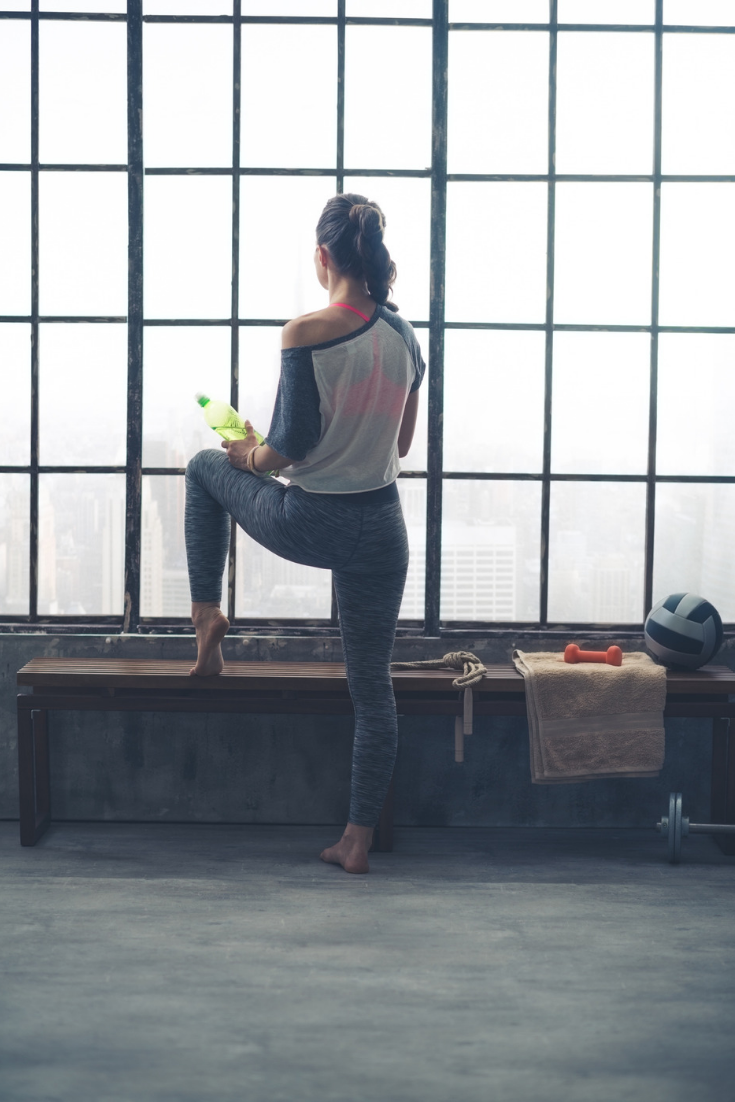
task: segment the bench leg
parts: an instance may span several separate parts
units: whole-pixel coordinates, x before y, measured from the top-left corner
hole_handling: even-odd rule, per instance
[[[46,830],[50,820],[50,779],[47,711],[22,707],[18,705],[18,743],[20,830],[20,845],[33,846]]]
[[[712,823],[735,824],[735,731],[731,730],[729,718],[718,718],[713,720],[712,787]],[[713,838],[723,853],[735,856],[735,836],[714,834]]]
[[[392,777],[381,813],[377,830],[377,841],[374,847],[378,852],[393,852],[393,816],[394,794],[394,778]]]

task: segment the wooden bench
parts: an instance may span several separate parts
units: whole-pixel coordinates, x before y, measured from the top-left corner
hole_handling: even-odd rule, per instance
[[[228,662],[221,675],[211,678],[190,678],[188,661],[108,659],[37,658],[25,665],[17,674],[17,684],[30,690],[17,696],[21,845],[33,846],[51,821],[48,711],[58,710],[242,713],[353,714],[343,665],[334,663]],[[457,761],[462,759],[462,734],[469,729],[468,709],[476,716],[522,716],[526,715],[523,677],[510,664],[489,666],[485,677],[474,688],[471,697],[452,688],[456,672],[445,670],[399,670],[392,677],[399,715],[445,715],[455,717],[455,745]],[[735,823],[735,731],[730,734],[730,718],[735,717],[735,704],[728,702],[728,694],[735,694],[735,673],[723,666],[709,666],[694,672],[669,672],[665,717],[709,718],[713,720],[712,822]],[[392,850],[393,818],[393,784],[380,818],[376,849]],[[735,839],[713,835],[724,852],[735,852]]]

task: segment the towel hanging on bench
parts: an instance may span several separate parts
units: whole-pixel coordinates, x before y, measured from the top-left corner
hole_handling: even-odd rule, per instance
[[[529,731],[532,782],[540,784],[573,783],[597,779],[628,777],[656,777],[664,762],[664,737],[663,712],[666,696],[666,671],[643,652],[625,652],[621,668],[605,664],[566,664],[562,653],[526,653],[516,649],[512,659],[524,678]]]

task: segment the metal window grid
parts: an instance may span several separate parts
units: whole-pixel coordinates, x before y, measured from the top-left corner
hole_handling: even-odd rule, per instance
[[[240,0],[233,0],[233,15],[142,15],[142,0],[128,0],[127,13],[40,12],[38,0],[31,0],[31,12],[0,11],[0,19],[31,21],[31,164],[1,163],[0,171],[28,171],[31,179],[31,315],[0,315],[0,322],[31,323],[31,460],[29,465],[0,465],[0,473],[25,473],[30,475],[30,555],[29,616],[0,616],[4,630],[21,632],[51,625],[55,631],[116,626],[126,632],[182,630],[175,618],[139,616],[142,475],[183,476],[183,468],[142,467],[142,398],[143,330],[146,326],[229,326],[231,330],[231,403],[238,403],[239,331],[242,326],[282,326],[287,320],[238,317],[240,180],[245,175],[336,176],[338,192],[344,189],[345,26],[409,26],[432,28],[432,169],[402,170],[348,168],[349,176],[431,178],[430,319],[412,324],[429,330],[428,417],[428,470],[403,472],[399,477],[425,479],[427,488],[425,621],[401,621],[399,631],[435,636],[481,630],[537,629],[556,634],[562,627],[548,621],[548,577],[550,494],[552,482],[646,483],[644,612],[652,605],[656,486],[661,483],[733,484],[735,476],[660,476],[656,471],[658,341],[660,333],[735,333],[735,327],[661,326],[658,321],[661,183],[672,182],[735,182],[735,175],[665,175],[661,173],[662,47],[665,34],[734,34],[735,26],[663,25],[663,0],[656,1],[653,25],[558,23],[558,0],[549,0],[549,23],[492,23],[448,22],[448,0],[433,0],[432,19],[349,17],[345,0],[338,0],[336,17],[242,16]],[[544,174],[447,173],[448,34],[469,31],[547,31],[549,35],[548,171]],[[545,339],[543,471],[508,473],[443,471],[442,456],[444,336],[446,329],[544,331]],[[547,184],[547,305],[544,323],[448,322],[444,318],[447,183],[455,181],[543,182]],[[442,486],[446,479],[540,482],[541,486],[540,615],[538,622],[507,624],[492,621],[440,621]],[[553,320],[555,217],[556,182],[647,182],[653,184],[653,228],[651,325],[557,324]],[[651,337],[649,431],[647,473],[638,475],[558,474],[551,471],[553,334],[565,331],[647,332]],[[649,174],[560,174],[555,172],[557,40],[559,31],[649,33],[655,37],[653,172]],[[240,162],[240,83],[242,27],[252,24],[337,25],[337,143],[335,167],[318,169],[243,167]],[[143,23],[233,24],[233,109],[232,168],[144,168],[142,130],[143,91],[142,60]],[[129,275],[127,316],[39,316],[38,181],[41,172],[128,172]],[[231,315],[221,319],[146,319],[143,314],[143,188],[145,175],[194,175],[231,175],[233,188]],[[39,465],[38,444],[39,325],[46,322],[128,324],[127,462],[125,466]],[[39,25],[42,20],[118,22],[127,23],[128,164],[39,164]],[[123,616],[38,616],[38,475],[48,473],[124,473],[126,477],[125,601]],[[296,634],[333,634],[338,620],[334,595],[330,620],[248,620],[246,631]],[[228,611],[235,631],[246,626],[234,618],[236,548],[233,522],[228,575]],[[639,625],[604,625],[621,633],[639,631]],[[564,624],[564,629],[594,630],[597,624]]]

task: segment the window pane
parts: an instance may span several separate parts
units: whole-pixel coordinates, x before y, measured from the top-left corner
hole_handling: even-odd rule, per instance
[[[427,467],[428,406],[428,392],[429,336],[428,329],[416,329],[415,333],[422,352],[423,359],[427,366],[427,372],[424,381],[419,389],[419,406],[416,427],[411,447],[408,453],[401,461],[401,469],[405,471],[425,471]]]
[[[232,160],[232,27],[225,25],[190,25],[144,24],[144,133],[146,165],[151,166],[231,166]]]
[[[126,460],[127,368],[127,326],[119,324],[49,324],[41,326],[39,345],[39,438],[40,463],[47,465],[124,465]]]
[[[560,33],[558,38],[557,91],[556,170],[561,173],[618,174],[651,173],[653,159],[654,34],[578,33]]]
[[[431,28],[371,26],[348,26],[346,30],[345,97],[345,165],[352,168],[428,169],[431,164]],[[400,73],[400,81],[375,78],[378,70],[383,74]]]
[[[675,34],[664,37],[662,120],[662,166],[665,174],[735,174],[735,36],[706,34],[684,35]]]
[[[281,327],[240,327],[239,384],[240,410],[244,417],[250,420],[256,430],[265,436],[270,428],[280,373],[281,349]]]
[[[127,0],[40,0],[39,7],[41,12],[94,12],[125,13],[127,9]]]
[[[30,503],[30,479],[28,475],[10,474],[0,474],[0,615],[11,615],[26,616],[29,612]]]
[[[0,176],[0,315],[30,315],[31,305],[30,177],[30,173],[2,172]]]
[[[24,324],[0,324],[0,389],[3,399],[0,409],[0,464],[21,466],[30,463],[30,405],[31,401],[30,368],[31,347],[29,326]]]
[[[449,41],[448,171],[454,173],[546,173],[548,165],[548,36],[545,32],[452,32]]]
[[[661,218],[660,320],[663,325],[735,326],[735,272],[731,263],[735,245],[735,187],[731,184],[684,184],[671,183],[662,185]]]
[[[144,476],[142,487],[141,582],[141,616],[153,616],[190,617],[191,604],[184,537],[185,481],[183,476]],[[222,596],[227,600],[224,567]]]
[[[242,30],[242,165],[266,167],[328,167],[336,164],[337,84],[337,36],[335,26],[246,25]]]
[[[549,23],[549,0],[449,0],[449,20],[459,22],[532,22]]]
[[[123,610],[125,514],[125,476],[121,474],[42,474],[39,478],[39,523],[38,612],[47,615],[88,615],[121,614]]]
[[[446,480],[443,489],[441,619],[448,620],[532,621],[538,620],[541,488],[539,484],[528,482],[490,482],[463,480]]]
[[[446,318],[452,321],[542,322],[545,316],[547,187],[540,183],[479,183],[456,182],[448,184],[447,217]]]
[[[588,0],[558,0],[558,22],[563,23],[583,23],[590,24],[597,23],[620,24],[653,24],[655,16],[653,0],[597,0],[593,3]]]
[[[633,183],[560,183],[556,189],[555,294],[555,321],[559,323],[614,324],[648,324],[650,320],[652,224],[652,185]]]
[[[647,470],[650,379],[650,336],[644,333],[557,332],[554,337],[551,471],[562,473],[617,474],[643,474]]]
[[[29,163],[31,158],[30,149],[30,27],[27,21],[3,20],[0,24],[0,102],[3,106],[0,116],[0,162],[11,163]]]
[[[392,258],[396,263],[398,275],[395,283],[393,297],[404,317],[415,320],[429,320],[430,264],[430,210],[431,196],[429,179],[401,179],[358,177],[345,177],[344,192],[361,194],[372,200],[377,201],[384,213],[386,221],[385,242]]]
[[[143,14],[184,15],[232,15],[233,8],[232,0],[143,0]]]
[[[31,0],[3,0],[3,10],[18,12],[30,12],[31,8]]]
[[[290,318],[328,305],[327,293],[318,283],[314,268],[315,232],[317,221],[326,202],[335,192],[335,179],[327,177],[244,177],[241,183],[240,259],[240,316],[247,318]]]
[[[48,315],[97,315],[124,316],[127,312],[127,177],[125,173],[49,173],[41,173],[39,182],[40,204],[39,222],[40,250],[39,276],[41,313]]]
[[[328,619],[331,614],[331,572],[293,563],[274,554],[257,543],[238,527],[237,535],[236,615],[240,619],[280,618],[297,619]]]
[[[231,311],[232,222],[232,183],[229,177],[206,176],[158,177],[150,176],[145,180],[145,307],[147,316],[171,318],[227,318]]]
[[[733,542],[735,538],[735,485],[659,484],[656,491],[656,522],[654,556],[653,603],[673,592],[694,592],[712,602],[725,622],[735,621],[735,587],[733,583]]]
[[[422,479],[398,479],[398,488],[409,542],[409,564],[404,593],[399,615],[399,620],[424,620],[425,610],[425,554],[426,532],[426,482]]]
[[[735,475],[735,436],[733,432],[732,412],[735,407],[735,336],[719,334],[664,334],[659,337],[658,382],[657,468],[658,474],[706,475]]]
[[[39,136],[41,161],[50,164],[78,163],[127,164],[126,28],[124,23],[41,21],[39,36]]]
[[[494,472],[539,472],[542,466],[544,386],[545,336],[543,332],[447,330],[445,336],[444,407],[444,466],[446,470]]]
[[[645,524],[645,484],[575,483],[553,483],[551,487],[549,562],[549,620],[553,622],[638,623],[643,620],[643,599]]]
[[[664,0],[664,23],[672,25],[693,25],[732,26],[734,17],[732,0]]]
[[[337,0],[241,0],[241,15],[264,15],[279,16],[283,15],[336,17],[337,11]]]
[[[432,19],[432,5],[431,0],[346,0],[346,16],[363,17],[420,18]]]
[[[183,467],[200,449],[219,447],[221,439],[207,425],[194,398],[196,392],[203,392],[214,398],[230,402],[230,382],[231,333],[229,327],[156,327],[144,329],[143,467]]]

